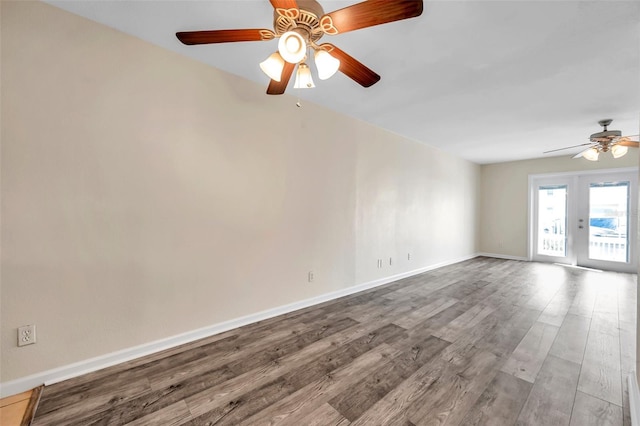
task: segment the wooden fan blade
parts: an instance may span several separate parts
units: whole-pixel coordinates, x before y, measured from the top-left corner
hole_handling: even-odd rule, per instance
[[[334,11],[324,15],[320,20],[320,26],[325,33],[332,35],[405,19],[416,17],[422,14],[423,8],[423,0],[369,0]]]
[[[632,147],[638,147],[638,142],[636,141],[631,140],[631,138],[637,138],[640,136],[638,135],[629,135],[627,136],[622,136],[615,139],[614,140],[614,145],[618,145]]]
[[[284,93],[296,65],[285,61],[285,64],[281,76],[281,80],[280,82],[273,80],[271,80],[266,93],[270,95],[279,95]]]
[[[275,39],[275,33],[267,29],[234,29],[232,30],[216,30],[200,31],[180,32],[176,33],[176,37],[184,44],[189,45],[220,43],[251,41],[263,41]]]
[[[334,45],[329,43],[326,43],[319,46],[321,48],[327,51],[332,56],[341,61],[340,62],[339,71],[364,87],[369,87],[376,83],[380,80],[380,76],[360,62],[343,51]]]
[[[559,151],[569,149],[578,147],[582,146],[591,145],[595,145],[591,142],[587,142],[589,143],[585,143],[567,147],[551,150],[543,152],[543,154],[545,154]]]
[[[269,0],[272,5],[274,9],[287,9],[285,10],[292,9],[298,9],[297,1],[295,0]]]
[[[637,148],[640,147],[640,142],[633,141],[626,139],[625,141],[624,139],[614,144],[617,145],[625,146],[629,147],[633,147]]]

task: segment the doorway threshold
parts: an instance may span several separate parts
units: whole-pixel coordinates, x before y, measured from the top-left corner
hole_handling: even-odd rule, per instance
[[[556,265],[571,268],[589,271],[596,272],[603,272],[603,270],[586,267],[582,267],[582,266],[568,264],[562,263],[553,263]]]

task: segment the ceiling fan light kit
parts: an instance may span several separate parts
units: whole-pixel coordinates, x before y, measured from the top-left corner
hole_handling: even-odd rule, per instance
[[[598,161],[600,153],[610,151],[614,159],[619,158],[627,154],[629,147],[639,148],[640,142],[631,140],[631,138],[636,138],[640,135],[622,136],[622,132],[618,130],[607,130],[612,121],[611,119],[599,120],[598,124],[603,127],[603,131],[592,134],[589,138],[590,142],[584,143],[577,145],[547,151],[542,154],[545,154],[578,147],[589,146],[572,158],[584,158],[590,161]]]
[[[306,63],[302,63],[298,65],[298,70],[296,74],[296,80],[295,78],[294,88],[298,89],[307,88],[314,88],[315,86],[312,77],[310,69]]]
[[[284,93],[295,68],[297,66],[296,78],[294,88],[315,88],[310,69],[306,63],[308,50],[312,48],[315,52],[314,57],[319,79],[326,80],[339,71],[364,87],[369,87],[380,80],[380,76],[360,62],[332,44],[328,43],[316,44],[324,34],[334,35],[382,24],[416,17],[422,14],[423,0],[368,0],[325,14],[320,4],[315,0],[269,0],[274,9],[273,31],[268,29],[247,29],[176,32],[176,36],[183,44],[190,45],[248,41],[267,41],[279,38],[278,51],[259,64],[260,68],[271,80],[266,94],[276,95]]]
[[[590,148],[586,150],[582,153],[582,157],[590,161],[597,161],[599,158],[599,153],[598,149],[594,147],[595,148]]]
[[[290,63],[297,64],[305,57],[307,48],[304,38],[298,32],[292,31],[288,31],[280,36],[280,39],[278,43],[278,51],[284,60]]]
[[[314,55],[315,62],[318,73],[318,77],[322,80],[326,80],[333,76],[339,69],[340,65],[340,61],[332,56],[324,50],[317,50]]]
[[[274,52],[264,61],[260,63],[260,67],[263,72],[273,80],[280,82],[281,80],[282,72],[284,68],[284,60],[279,52]]]
[[[615,158],[619,158],[627,154],[628,150],[628,147],[620,145],[614,145],[611,149],[612,156]]]

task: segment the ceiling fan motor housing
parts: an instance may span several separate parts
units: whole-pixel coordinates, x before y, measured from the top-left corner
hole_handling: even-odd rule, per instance
[[[299,13],[296,17],[288,16],[284,16],[277,11],[274,11],[274,29],[278,37],[288,31],[295,31],[299,33],[306,39],[313,42],[318,40],[322,37],[323,32],[319,30],[320,26],[320,19],[324,14],[323,8],[316,0],[298,0]]]
[[[606,130],[608,131],[604,131],[592,134],[590,137],[591,140],[599,142],[608,141],[612,140],[614,138],[619,137],[622,135],[621,131],[617,130],[610,130],[612,131]]]
[[[594,133],[590,136],[590,140],[594,142],[607,143],[611,142],[614,138],[621,137],[622,133],[618,130],[608,130],[606,126],[609,126],[613,120],[611,119],[603,119],[597,123],[603,127],[603,132]]]

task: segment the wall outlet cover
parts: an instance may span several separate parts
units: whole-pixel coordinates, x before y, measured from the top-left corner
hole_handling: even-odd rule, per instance
[[[36,329],[35,325],[27,325],[18,328],[18,347],[36,343]]]

